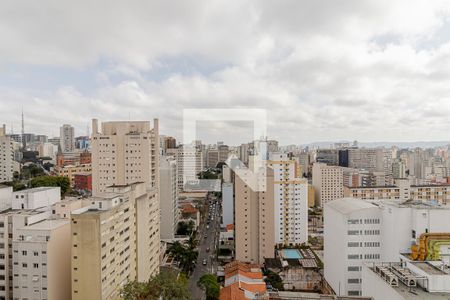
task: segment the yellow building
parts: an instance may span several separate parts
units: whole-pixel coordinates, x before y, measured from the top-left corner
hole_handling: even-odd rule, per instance
[[[91,198],[91,205],[72,212],[71,218],[72,222],[72,300],[120,299],[120,288],[129,281],[136,280],[142,282],[146,281],[159,270],[159,228],[152,227],[152,218],[158,218],[157,203],[152,203],[152,199],[147,193],[143,182],[131,185],[110,187],[103,193]]]

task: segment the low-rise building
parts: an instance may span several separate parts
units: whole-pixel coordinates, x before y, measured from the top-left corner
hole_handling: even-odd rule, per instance
[[[259,265],[253,264],[248,264],[237,261],[234,261],[224,266],[225,278],[224,288],[220,289],[220,300],[237,300],[256,299],[260,300],[269,299],[266,287],[266,284],[263,279],[263,275]]]

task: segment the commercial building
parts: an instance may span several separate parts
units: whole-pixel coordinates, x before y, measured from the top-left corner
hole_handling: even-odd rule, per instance
[[[336,166],[329,166],[325,164],[321,163],[314,163],[312,170],[312,184],[315,190],[315,198],[316,206],[322,207],[326,203],[343,197],[343,168]]]
[[[160,160],[160,207],[161,211],[160,216],[161,221],[160,230],[161,239],[173,239],[175,235],[179,218],[178,202],[177,171],[177,166],[176,161],[173,157],[167,156],[162,156]]]
[[[326,204],[324,211],[324,255],[325,277],[336,293],[342,295],[361,295],[361,272],[364,262],[380,262],[385,261],[398,262],[401,253],[411,253],[411,247],[422,234],[429,233],[443,233],[450,232],[450,225],[447,221],[450,217],[450,210],[447,206],[427,204],[419,201],[380,200],[375,202],[352,198],[343,198]]]
[[[348,150],[348,168],[363,169],[372,172],[381,172],[385,171],[384,166],[384,152],[382,148],[352,148]]]
[[[75,182],[74,181],[76,175],[85,174],[92,174],[92,168],[91,164],[79,164],[77,165],[70,165],[55,167],[55,172],[58,176],[62,176],[70,178],[69,179],[70,184],[73,188]]]
[[[110,187],[103,193],[95,197],[90,198],[91,205],[72,212],[71,218],[72,226],[72,299],[114,299],[119,298],[119,292],[122,286],[129,281],[136,280],[142,282],[147,281],[150,277],[158,272],[159,266],[159,231],[152,227],[152,220],[148,217],[159,219],[158,210],[150,215],[148,211],[149,196],[146,191],[146,185],[141,183],[131,185]]]
[[[318,149],[316,153],[316,162],[318,163],[322,163],[331,166],[338,166],[339,164],[339,151],[336,149]]]
[[[85,172],[83,173],[78,173],[73,176],[73,186],[74,190],[81,191],[92,192],[92,174],[90,173]]]
[[[74,129],[71,125],[65,124],[64,125],[60,127],[60,148],[61,152],[65,153],[72,152],[75,150],[75,138]]]

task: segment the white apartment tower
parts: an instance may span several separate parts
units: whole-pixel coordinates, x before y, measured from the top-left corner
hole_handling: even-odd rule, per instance
[[[14,170],[14,148],[13,141],[10,137],[6,136],[6,128],[4,124],[0,129],[0,182],[5,182],[13,180]]]
[[[64,153],[73,152],[75,149],[75,140],[74,127],[68,124],[64,124],[64,125],[60,127],[60,144],[61,152]]]
[[[42,187],[15,192],[2,191],[3,209],[0,213],[0,299],[70,299],[70,226],[68,220],[60,219],[51,220],[51,206],[60,200],[60,187]]]
[[[177,183],[179,192],[183,191],[186,183],[197,180],[198,178],[198,174],[203,170],[204,166],[204,153],[202,150],[202,145],[201,144],[197,145],[181,145],[176,148],[171,149],[167,149],[167,155],[171,155],[176,157],[178,169],[178,178]]]
[[[307,242],[308,238],[308,185],[307,180],[301,178],[299,165],[293,160],[289,159],[286,153],[269,153],[269,157],[268,166],[273,169],[274,179],[274,202],[275,218],[274,222],[275,234],[275,243],[288,245],[293,244],[299,244]]]
[[[443,205],[431,205],[422,203],[418,201],[381,200],[375,201],[362,200],[354,198],[343,198],[327,203],[324,208],[324,256],[325,278],[338,295],[361,295],[362,267],[364,263],[389,261],[390,262],[399,262],[401,254],[411,253],[411,247],[423,233],[441,233],[450,232],[450,207]]]
[[[336,166],[329,166],[323,163],[314,163],[312,170],[312,184],[315,190],[315,202],[316,206],[322,207],[326,203],[343,197],[344,193],[344,187],[343,185],[344,181],[343,168]]]
[[[177,164],[176,160],[170,156],[162,156],[160,160],[160,201],[161,215],[160,213],[161,224],[160,229],[161,239],[173,239],[175,235],[179,217],[178,205]]]

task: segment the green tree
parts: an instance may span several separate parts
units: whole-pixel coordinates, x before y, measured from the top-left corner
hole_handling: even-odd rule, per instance
[[[206,274],[202,276],[201,276],[197,283],[198,286],[205,290],[207,300],[214,300],[219,299],[220,293],[220,286],[217,280],[217,277],[211,274]]]
[[[264,275],[266,276],[265,281],[267,283],[271,285],[275,288],[281,291],[284,290],[284,286],[281,278],[278,274],[270,270],[267,270]]]
[[[60,187],[61,189],[61,195],[63,196],[70,191],[70,182],[68,177],[60,176],[39,176],[35,178],[33,178],[30,182],[30,187]]]
[[[190,300],[191,298],[188,287],[188,282],[185,276],[181,274],[178,277],[175,272],[169,271],[163,271],[153,277],[148,282],[142,283],[134,281],[129,282],[121,289],[121,297],[125,300],[160,300],[158,299],[167,300]]]

